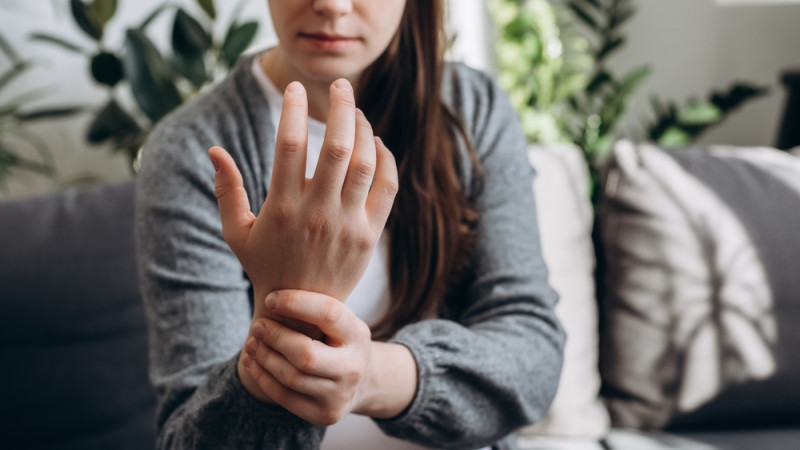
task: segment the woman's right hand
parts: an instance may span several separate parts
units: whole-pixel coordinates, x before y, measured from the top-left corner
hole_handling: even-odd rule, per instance
[[[397,170],[393,155],[373,133],[370,125],[361,111],[356,109],[352,87],[347,80],[339,79],[331,85],[327,128],[318,166],[312,179],[305,179],[308,107],[305,89],[296,81],[287,86],[277,137],[272,178],[267,197],[258,216],[252,214],[241,176],[232,158],[221,147],[214,147],[209,152],[216,169],[216,191],[225,239],[239,260],[254,286],[255,317],[263,316],[263,300],[269,292],[285,289],[296,289],[321,293],[345,301],[365,270],[388,218],[398,186]]]

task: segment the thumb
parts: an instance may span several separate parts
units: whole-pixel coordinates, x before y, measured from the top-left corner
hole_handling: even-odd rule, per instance
[[[242,176],[233,159],[224,148],[216,146],[209,149],[209,156],[215,168],[215,193],[218,203],[224,239],[235,253],[242,247],[255,220],[255,216],[251,211],[247,194],[244,188]]]

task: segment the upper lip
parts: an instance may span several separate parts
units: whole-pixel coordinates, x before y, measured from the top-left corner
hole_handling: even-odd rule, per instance
[[[322,32],[301,32],[300,35],[317,39],[332,40],[352,40],[357,39],[354,37],[335,34],[331,34]]]

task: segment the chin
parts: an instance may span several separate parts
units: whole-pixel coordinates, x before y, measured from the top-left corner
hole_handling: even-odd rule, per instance
[[[319,61],[318,63],[305,65],[304,70],[309,79],[324,82],[332,82],[340,78],[346,78],[352,80],[358,77],[368,65],[363,64],[363,62],[359,62],[342,60],[340,61]]]

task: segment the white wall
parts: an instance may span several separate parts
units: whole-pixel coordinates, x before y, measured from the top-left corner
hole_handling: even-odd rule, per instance
[[[652,64],[653,73],[636,98],[626,128],[636,135],[637,125],[643,116],[650,113],[649,98],[652,93],[658,93],[662,98],[683,101],[693,96],[704,98],[711,89],[726,87],[735,80],[745,80],[771,86],[772,92],[768,97],[749,103],[717,128],[711,130],[701,139],[701,143],[711,143],[741,145],[775,145],[786,96],[786,92],[779,81],[780,72],[790,68],[800,71],[800,5],[790,5],[722,7],[709,0],[638,0],[638,12],[626,29],[629,40],[627,46],[611,61],[617,70],[629,69],[644,63]]]

